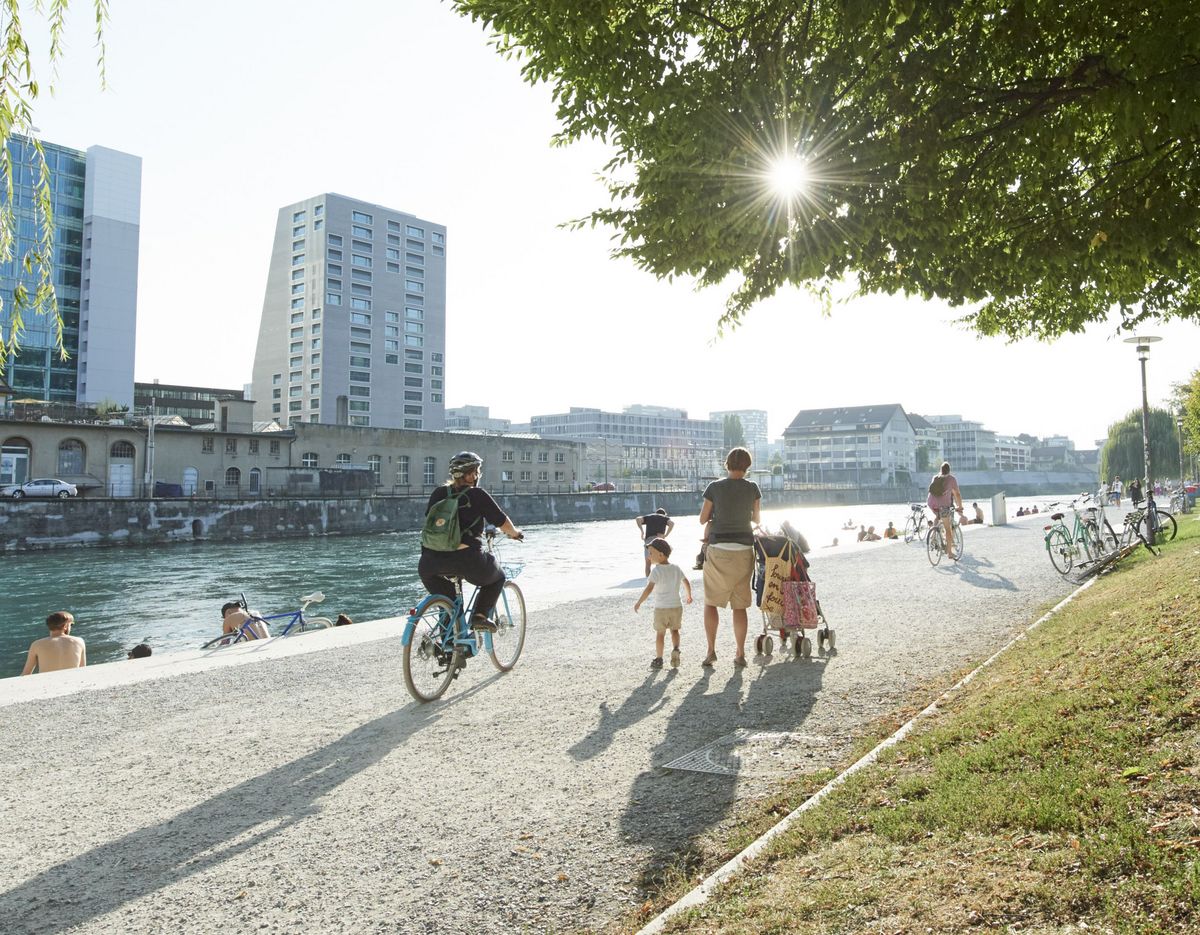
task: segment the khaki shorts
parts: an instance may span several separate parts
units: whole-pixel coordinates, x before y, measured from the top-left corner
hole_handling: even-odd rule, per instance
[[[737,550],[709,547],[703,569],[704,601],[706,605],[717,607],[730,607],[734,609],[748,609],[753,602],[751,583],[754,567],[754,552],[752,548]]]
[[[656,633],[662,633],[668,630],[681,630],[683,607],[658,608],[654,609],[653,627]]]

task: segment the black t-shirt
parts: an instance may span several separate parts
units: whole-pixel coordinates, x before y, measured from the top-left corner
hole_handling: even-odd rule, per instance
[[[644,538],[647,540],[661,536],[666,531],[669,521],[669,517],[655,513],[647,515],[641,517],[643,528]]]
[[[458,514],[463,543],[476,550],[481,549],[481,536],[486,522],[499,527],[508,521],[508,517],[491,496],[485,491],[477,487],[466,487],[455,492],[461,499]],[[437,503],[443,500],[449,495],[450,488],[444,485],[433,491],[427,505],[426,513]]]

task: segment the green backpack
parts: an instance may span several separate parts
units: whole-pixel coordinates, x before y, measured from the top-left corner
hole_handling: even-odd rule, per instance
[[[433,505],[427,512],[421,534],[421,545],[431,550],[452,552],[457,550],[462,541],[462,532],[460,525],[458,512],[466,496],[465,490],[461,495],[453,495],[448,488],[446,497]]]

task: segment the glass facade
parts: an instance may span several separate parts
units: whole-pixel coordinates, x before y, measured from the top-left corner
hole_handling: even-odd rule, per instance
[[[67,360],[55,350],[55,331],[52,317],[24,313],[24,331],[21,337],[21,349],[8,367],[7,378],[17,397],[75,402],[80,340],[80,308],[83,261],[83,223],[86,162],[84,153],[49,143],[43,143],[55,224],[53,282],[64,327],[63,344]],[[23,261],[37,245],[37,224],[34,207],[40,171],[37,154],[30,140],[14,136],[7,145],[13,173],[14,248],[12,258],[0,265],[0,298],[4,302],[0,317],[7,333],[16,288],[23,284],[32,296],[37,287],[37,271],[25,271]],[[0,190],[0,200],[7,196]]]

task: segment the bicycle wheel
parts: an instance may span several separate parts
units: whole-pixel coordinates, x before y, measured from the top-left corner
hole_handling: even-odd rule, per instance
[[[937,566],[940,562],[941,558],[944,553],[944,537],[940,524],[936,524],[931,527],[926,536],[926,541],[927,557],[932,566]]]
[[[1174,540],[1177,533],[1177,523],[1174,517],[1168,512],[1156,508],[1157,527],[1153,536],[1151,536],[1149,526],[1149,515],[1144,522],[1143,527],[1145,538],[1157,545],[1161,545],[1166,542]]]
[[[516,663],[522,651],[526,632],[526,610],[523,595],[519,587],[512,580],[506,581],[499,601],[496,606],[493,617],[497,624],[497,631],[490,636],[490,656],[495,668],[502,672],[510,671]]]
[[[1062,528],[1052,528],[1046,537],[1046,546],[1052,563],[1058,573],[1065,576],[1070,572],[1073,565],[1073,547],[1069,537]]]
[[[953,528],[953,553],[952,557],[954,561],[958,561],[962,559],[964,545],[963,540],[963,534],[960,526],[956,525]]]
[[[454,674],[453,624],[456,606],[448,599],[438,598],[426,603],[416,620],[411,639],[403,652],[403,675],[406,686],[416,701],[427,702],[435,700],[446,691]]]
[[[300,625],[293,629],[293,633],[297,631],[302,632],[324,629],[333,627],[333,621],[328,618],[322,617],[306,617]]]
[[[245,641],[243,633],[240,630],[235,632],[223,634],[202,644],[201,649],[215,649]]]
[[[918,535],[919,531],[914,518],[910,515],[906,522],[903,534],[904,541],[907,545]]]

